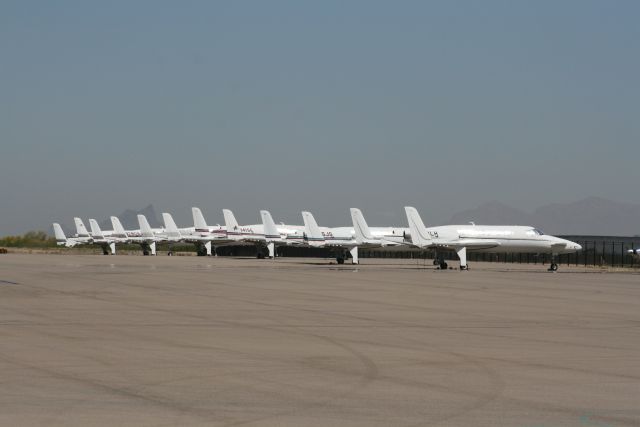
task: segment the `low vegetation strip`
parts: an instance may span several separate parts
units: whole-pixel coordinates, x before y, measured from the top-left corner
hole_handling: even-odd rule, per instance
[[[43,231],[31,231],[19,236],[8,236],[0,238],[0,247],[20,247],[33,248],[56,247],[56,240]]]

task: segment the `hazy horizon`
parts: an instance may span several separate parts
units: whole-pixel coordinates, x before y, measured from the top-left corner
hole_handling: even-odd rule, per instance
[[[414,205],[436,224],[456,213],[494,199],[527,212],[550,203],[566,203],[593,196],[640,205],[638,186],[640,121],[640,57],[638,53],[640,2],[575,1],[523,2],[390,2],[370,1],[303,3],[291,1],[257,2],[32,2],[6,1],[0,7],[0,109],[0,197],[0,236],[50,227],[51,222],[71,223],[73,216],[102,218],[152,203],[158,212],[170,211],[181,225],[191,222],[190,206],[200,206],[211,223],[222,222],[221,208],[231,208],[241,223],[257,222],[259,209],[270,209],[277,221],[300,222],[300,210],[312,210],[321,224],[342,225],[349,222],[349,207],[360,207],[371,224],[405,224],[403,205]]]

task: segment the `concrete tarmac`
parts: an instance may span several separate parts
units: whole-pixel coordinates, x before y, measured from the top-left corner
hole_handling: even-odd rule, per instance
[[[338,266],[317,258],[264,260],[226,258],[0,254],[0,425],[23,426],[174,426],[444,426],[601,427],[640,426],[640,274],[628,273],[602,273],[561,266],[558,273],[547,273],[543,267],[475,263],[471,271],[438,271],[419,262],[363,259],[361,266]]]

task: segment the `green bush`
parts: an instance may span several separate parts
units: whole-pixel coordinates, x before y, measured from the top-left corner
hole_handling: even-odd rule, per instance
[[[43,231],[30,231],[21,236],[7,236],[3,238],[0,238],[0,246],[13,247],[56,247],[56,240]]]

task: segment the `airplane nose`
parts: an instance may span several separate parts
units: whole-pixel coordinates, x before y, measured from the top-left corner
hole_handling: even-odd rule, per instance
[[[576,243],[574,246],[574,248],[577,252],[578,251],[582,250],[582,246],[581,245]]]

